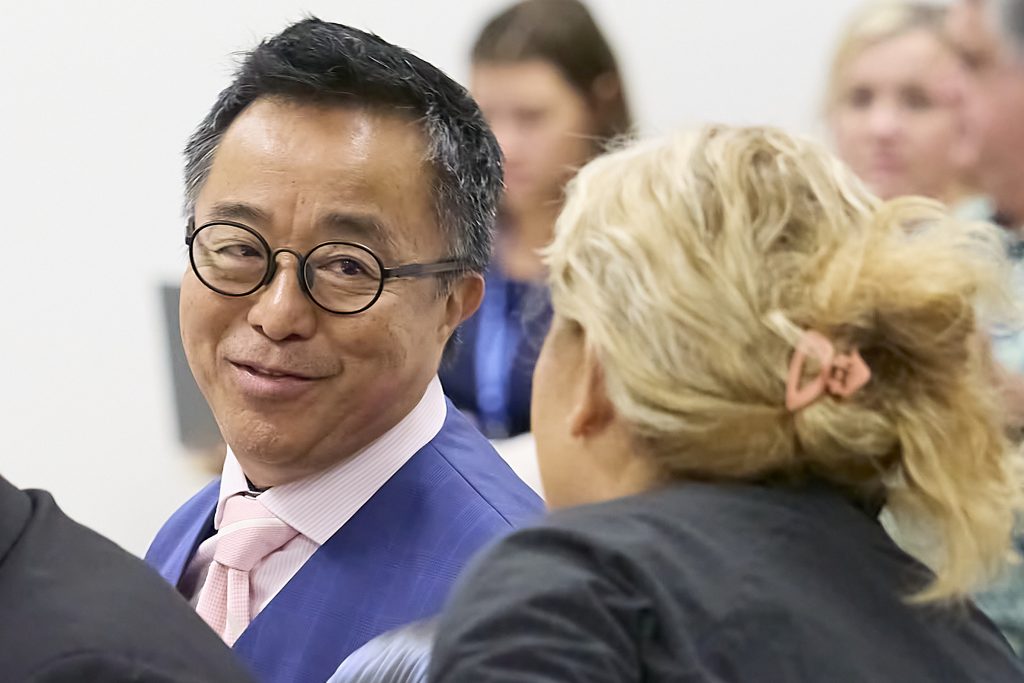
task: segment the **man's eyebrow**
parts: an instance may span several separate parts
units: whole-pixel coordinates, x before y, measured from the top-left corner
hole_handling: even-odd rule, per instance
[[[336,233],[344,239],[354,239],[372,244],[380,244],[394,250],[397,246],[391,234],[377,218],[365,214],[332,212],[327,214],[320,219],[320,223],[327,229]]]
[[[271,217],[269,213],[255,206],[242,202],[220,202],[213,205],[210,210],[207,219],[212,221],[223,220],[230,220],[248,224],[252,223],[265,225],[271,221]]]
[[[376,217],[364,213],[330,212],[317,220],[321,227],[335,234],[337,239],[366,242],[368,246],[379,245],[397,252],[397,245],[392,235]],[[223,220],[236,221],[253,227],[271,225],[272,215],[260,208],[244,202],[225,201],[213,204],[204,220],[214,222]]]

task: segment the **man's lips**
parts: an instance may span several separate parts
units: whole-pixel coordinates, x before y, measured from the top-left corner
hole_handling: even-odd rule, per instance
[[[307,371],[248,361],[229,360],[228,365],[233,370],[230,374],[234,386],[241,395],[260,402],[291,402],[307,396],[326,376],[312,375]]]
[[[273,379],[286,379],[309,380],[321,379],[320,377],[304,372],[292,369],[245,360],[235,360],[229,359],[229,362],[236,367],[256,375]]]

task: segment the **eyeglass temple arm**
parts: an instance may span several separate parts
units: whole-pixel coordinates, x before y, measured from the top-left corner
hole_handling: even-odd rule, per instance
[[[385,279],[402,278],[409,278],[420,277],[466,269],[466,265],[458,261],[447,261],[438,263],[422,264],[410,264],[393,268],[384,268],[383,275]]]

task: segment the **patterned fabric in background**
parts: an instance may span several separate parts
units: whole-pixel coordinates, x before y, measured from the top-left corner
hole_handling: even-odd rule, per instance
[[[1024,563],[1016,563],[1008,567],[1000,578],[987,589],[975,594],[975,602],[1000,629],[1019,655],[1024,657]],[[993,325],[990,329],[994,357],[1007,371],[1016,375],[1024,375],[1024,321],[1009,321]],[[1011,261],[1011,288],[1015,303],[1024,304],[1024,241],[1020,232],[1007,229],[1004,233],[1008,256]],[[1019,524],[1017,535],[1017,552],[1024,550],[1024,524]]]
[[[994,356],[1006,370],[1014,374],[1024,375],[1024,321],[1009,321],[993,325],[990,329]],[[1024,239],[1018,234],[1006,232],[1006,237],[1008,255],[1011,260],[1011,287],[1015,302],[1024,303]]]

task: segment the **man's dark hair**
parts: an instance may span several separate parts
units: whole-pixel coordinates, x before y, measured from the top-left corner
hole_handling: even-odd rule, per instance
[[[388,43],[377,36],[343,25],[308,17],[262,43],[245,57],[233,80],[192,135],[185,149],[186,214],[193,218],[196,199],[210,171],[214,155],[227,128],[246,107],[261,97],[280,97],[299,102],[364,106],[384,109],[419,121],[426,140],[427,158],[436,176],[433,188],[438,222],[449,243],[449,257],[463,262],[470,271],[482,272],[489,261],[498,202],[502,186],[501,151],[479,108],[467,91],[437,68],[400,47]]]

